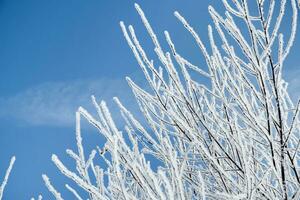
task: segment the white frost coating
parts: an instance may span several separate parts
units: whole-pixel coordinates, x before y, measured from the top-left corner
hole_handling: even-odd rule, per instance
[[[72,193],[73,193],[77,200],[83,200],[80,196],[76,191],[76,190],[72,188],[72,187],[67,184],[65,185],[68,190]]]
[[[46,186],[51,193],[52,193],[56,200],[63,200],[63,198],[62,198],[60,193],[54,188],[49,179],[47,175],[43,174],[42,177],[44,181]]]
[[[202,41],[196,31],[183,16],[175,12],[176,17],[192,36],[204,56],[208,70],[201,69],[182,56],[168,32],[163,31],[170,51],[163,50],[150,24],[141,8],[134,4],[154,45],[156,59],[150,58],[141,44],[133,27],[119,22],[125,38],[151,89],[150,92],[136,84],[131,78],[125,77],[131,89],[146,123],[141,123],[116,97],[114,100],[119,108],[125,123],[124,127],[117,127],[104,101],[98,102],[92,95],[92,101],[97,111],[98,116],[93,116],[81,106],[76,113],[76,127],[77,153],[67,149],[67,154],[75,160],[76,172],[71,171],[53,154],[52,160],[63,174],[72,180],[88,194],[90,200],[109,199],[163,199],[202,199],[209,200],[218,199],[222,200],[241,199],[271,199],[277,200],[300,199],[300,176],[299,172],[300,152],[300,121],[299,116],[300,102],[295,106],[288,94],[287,85],[282,76],[284,62],[295,40],[298,18],[295,0],[257,0],[254,6],[249,8],[247,0],[223,0],[225,15],[219,12],[210,5],[209,10],[214,26],[208,25],[208,45]],[[92,125],[107,139],[87,156],[84,152],[80,127],[81,116]],[[281,31],[282,21],[290,21],[291,27],[289,37],[285,38]],[[65,186],[77,199],[82,200],[76,187]],[[160,166],[155,170],[147,158],[150,154]],[[291,20],[285,16],[285,12],[290,3],[292,14]],[[98,155],[107,167],[102,169],[96,162]],[[211,82],[205,85],[200,82],[202,77],[208,78]]]
[[[76,113],[76,138],[77,144],[79,155],[79,157],[81,161],[85,160],[83,147],[82,146],[81,128],[80,125],[80,113],[78,110]]]
[[[9,167],[7,169],[2,183],[0,187],[0,200],[2,199],[4,190],[6,185],[8,181],[9,176],[13,167],[14,163],[16,159],[15,156],[13,156],[10,161]]]
[[[175,10],[174,14],[178,19],[192,35],[194,38],[197,44],[200,48],[202,52],[205,57],[207,65],[209,66],[211,65],[210,62],[210,58],[208,57],[210,57],[206,49],[206,48],[201,40],[199,36],[194,30],[182,16],[176,11]]]

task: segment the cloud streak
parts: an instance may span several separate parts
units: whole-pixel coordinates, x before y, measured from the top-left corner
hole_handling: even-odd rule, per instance
[[[46,82],[36,86],[27,89],[7,98],[0,97],[0,119],[13,120],[22,124],[33,126],[39,126],[43,125],[50,126],[56,126],[73,127],[75,122],[75,113],[78,107],[82,106],[93,114],[96,114],[95,109],[92,104],[91,99],[91,95],[95,95],[98,101],[105,100],[107,103],[115,121],[118,123],[122,120],[118,108],[115,103],[112,102],[112,98],[115,96],[119,97],[123,104],[134,114],[140,117],[140,113],[138,109],[137,104],[129,87],[124,79],[115,79],[101,78],[103,79],[91,80],[79,80],[55,82]],[[298,76],[300,72],[299,68],[292,70],[286,70],[284,73],[284,78],[289,84],[288,90],[294,102],[297,101],[300,95],[300,80]]]
[[[111,103],[112,97],[116,96],[120,98],[125,105],[128,105],[130,110],[137,110],[134,99],[129,87],[124,79],[107,79],[103,78],[98,80],[80,80],[64,82],[51,82],[43,83],[37,86],[33,87],[7,98],[0,98],[0,118],[6,118],[16,119],[19,121],[28,125],[38,125],[61,126],[74,126],[75,112],[80,105],[92,112],[95,110],[92,105],[90,95],[95,95],[98,99],[107,101],[115,120],[120,120],[120,116],[118,112],[118,109],[115,104]]]

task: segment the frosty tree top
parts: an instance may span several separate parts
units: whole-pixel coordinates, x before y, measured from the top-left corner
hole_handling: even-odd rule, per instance
[[[137,4],[135,6],[153,42],[157,60],[150,59],[138,39],[132,26],[126,26],[122,21],[120,24],[126,40],[143,72],[151,90],[147,91],[136,84],[129,78],[127,79],[146,121],[148,126],[144,127],[122,104],[118,99],[114,98],[126,123],[123,132],[116,126],[105,103],[98,103],[93,96],[92,100],[98,113],[97,119],[80,107],[76,114],[76,134],[78,153],[67,149],[67,153],[75,160],[77,172],[70,171],[59,159],[56,155],[52,155],[52,160],[63,174],[71,179],[87,192],[89,199],[258,199],[300,199],[299,155],[300,137],[299,103],[294,104],[290,98],[287,89],[288,84],[282,79],[282,69],[296,36],[298,10],[296,0],[255,0],[255,6],[250,7],[247,0],[222,0],[226,11],[223,15],[212,7],[208,8],[213,21],[213,26],[208,26],[209,47],[204,45],[200,37],[180,13],[175,12],[176,17],[195,40],[206,62],[206,68],[201,68],[184,58],[176,47],[167,31],[163,32],[171,52],[165,51],[160,44],[144,13]],[[86,157],[82,143],[80,124],[81,117],[87,119],[106,139],[106,143]],[[51,184],[47,175],[42,175],[46,185],[57,199],[64,199],[61,195]],[[145,158],[145,154],[150,154],[163,164],[156,170],[151,167],[151,163]],[[284,37],[281,28],[283,20],[291,21],[290,34]],[[95,156],[100,156],[107,167],[104,169],[94,163]],[[74,189],[67,185],[66,187],[78,199],[85,199]],[[288,5],[293,9],[291,17],[284,16]],[[202,83],[200,76],[209,80],[209,84]],[[108,177],[108,183],[104,183],[104,177]],[[127,134],[129,141],[125,139]]]
[[[282,67],[295,39],[297,22],[297,4],[295,0],[268,1],[256,0],[256,8],[249,8],[247,0],[223,0],[226,11],[224,17],[213,8],[209,6],[209,12],[213,20],[214,29],[209,25],[208,30],[210,48],[205,47],[200,37],[184,18],[176,11],[175,15],[195,40],[205,59],[208,71],[205,71],[184,58],[176,49],[169,33],[165,30],[165,36],[170,48],[170,53],[163,50],[154,32],[140,7],[136,4],[136,8],[152,40],[159,63],[155,62],[147,56],[138,39],[132,26],[126,27],[124,23],[120,23],[124,36],[149,84],[151,91],[147,91],[137,85],[129,78],[127,79],[142,112],[149,126],[145,129],[120,102],[116,97],[115,100],[127,125],[123,128],[130,139],[130,143],[126,142],[123,133],[116,127],[104,102],[98,103],[92,98],[99,115],[97,120],[81,107],[77,113],[77,127],[78,155],[68,149],[68,153],[76,160],[78,175],[68,170],[54,154],[52,159],[61,171],[89,193],[91,199],[232,199],[300,199],[299,183],[300,184],[298,163],[299,159],[299,103],[295,106],[287,93],[287,84],[282,77]],[[80,125],[80,115],[84,117],[100,131],[107,139],[103,149],[99,149],[99,154],[107,164],[108,168],[105,172],[92,162],[97,151],[93,151],[86,161],[81,142]],[[291,5],[292,9],[291,28],[290,35],[284,38],[280,31],[280,26],[284,18],[286,7]],[[163,164],[157,171],[153,170],[143,154],[151,154]],[[206,77],[210,80],[210,84],[203,84],[196,78],[192,78],[191,73]],[[103,184],[103,176],[108,176],[108,185]],[[248,27],[246,31],[239,28],[242,23]],[[91,181],[90,176],[96,176],[96,184]],[[77,196],[76,190],[71,190]]]

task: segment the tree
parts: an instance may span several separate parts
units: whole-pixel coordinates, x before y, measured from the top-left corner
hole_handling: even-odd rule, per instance
[[[297,20],[297,0],[256,0],[256,7],[250,10],[247,0],[223,0],[225,11],[225,17],[218,13],[213,7],[209,7],[209,12],[212,18],[215,29],[208,27],[209,51],[191,25],[176,11],[175,15],[193,37],[205,59],[207,67],[206,71],[191,63],[178,52],[168,32],[164,33],[171,52],[164,51],[142,10],[137,4],[135,6],[155,46],[155,52],[160,63],[156,63],[147,56],[138,39],[132,26],[126,27],[124,23],[120,24],[126,40],[143,72],[152,91],[148,91],[135,84],[129,77],[127,80],[130,86],[147,123],[147,129],[122,105],[118,98],[114,98],[126,123],[123,132],[116,126],[104,101],[98,103],[94,96],[92,100],[98,113],[98,120],[81,107],[76,111],[76,136],[78,152],[67,150],[67,154],[75,160],[77,173],[70,171],[55,154],[51,159],[63,174],[74,181],[89,194],[89,199],[283,199],[300,199],[299,155],[300,137],[299,102],[295,105],[290,98],[287,89],[287,85],[282,76],[282,68],[296,36]],[[92,151],[87,158],[82,145],[80,123],[82,116],[106,138],[105,146]],[[291,28],[289,38],[285,40],[280,28],[288,3],[292,6]],[[58,191],[52,186],[48,177],[43,174],[43,179],[50,192],[59,200],[63,199]],[[162,163],[156,171],[151,167],[151,163],[144,157],[148,153]],[[104,169],[93,162],[96,155],[101,157],[108,167]],[[65,186],[78,199],[83,199],[75,189],[67,185]],[[209,80],[209,84],[203,84],[197,76],[204,77]],[[246,29],[239,28],[243,25]],[[106,184],[104,177],[108,179]]]

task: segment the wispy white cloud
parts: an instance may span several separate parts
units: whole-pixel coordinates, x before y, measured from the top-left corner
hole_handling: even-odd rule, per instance
[[[75,122],[75,112],[80,105],[86,108],[91,112],[94,113],[95,109],[91,102],[91,95],[95,95],[98,100],[105,100],[109,107],[115,120],[120,122],[121,118],[118,107],[112,102],[112,98],[115,96],[119,97],[125,106],[134,113],[139,113],[137,106],[131,91],[125,80],[126,79],[111,79],[103,78],[96,80],[80,80],[56,82],[48,82],[29,88],[14,95],[6,98],[0,97],[0,119],[2,118],[15,120],[28,125],[68,126],[73,127]],[[294,69],[292,70],[286,70],[284,73],[285,80],[289,83],[288,89],[295,103],[300,97],[300,69]]]
[[[120,97],[124,103],[134,110],[136,110],[134,101],[129,87],[124,79],[104,79],[97,80],[80,80],[64,82],[49,82],[33,87],[7,98],[0,98],[0,118],[8,118],[20,121],[29,125],[40,125],[63,126],[73,126],[75,118],[74,118],[76,109],[80,106],[86,107],[90,111],[96,110],[92,107],[90,95],[95,95],[98,99],[108,101],[112,114],[116,117],[116,121],[120,119],[118,112],[117,114],[118,109],[115,104],[110,102],[114,96]]]

